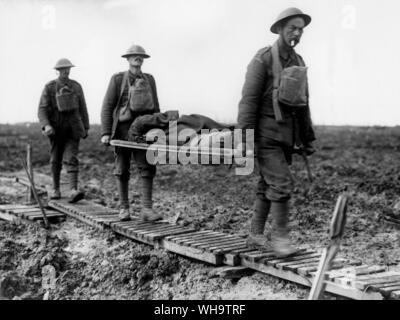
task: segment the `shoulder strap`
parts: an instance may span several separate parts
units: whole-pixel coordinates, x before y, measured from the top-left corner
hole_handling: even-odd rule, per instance
[[[126,86],[126,84],[128,80],[128,72],[130,71],[125,71],[127,72],[124,72],[121,84],[121,87],[119,96],[116,107],[119,107],[120,102],[125,88]]]
[[[121,98],[125,89],[127,81],[128,81],[128,77],[129,71],[125,71],[123,76],[121,84],[120,97]]]
[[[273,103],[273,107],[275,116],[275,120],[279,123],[280,123],[284,122],[278,99],[278,90],[280,82],[280,78],[282,70],[282,66],[280,62],[279,53],[278,42],[276,41],[272,47],[272,58],[273,66],[272,64],[273,80],[273,98],[272,96]]]

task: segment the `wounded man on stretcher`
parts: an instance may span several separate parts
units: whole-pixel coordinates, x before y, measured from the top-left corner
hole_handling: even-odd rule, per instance
[[[250,174],[254,166],[253,150],[244,150],[245,141],[253,142],[254,138],[251,132],[242,133],[242,130],[234,129],[234,126],[225,125],[217,122],[205,116],[196,114],[179,116],[178,111],[167,111],[167,112],[141,116],[135,119],[130,128],[126,140],[112,140],[111,145],[136,149],[147,149],[147,160],[152,164],[235,164],[248,167],[248,169],[240,174]],[[249,143],[248,146],[252,147],[253,143]],[[251,160],[250,168],[247,163]]]

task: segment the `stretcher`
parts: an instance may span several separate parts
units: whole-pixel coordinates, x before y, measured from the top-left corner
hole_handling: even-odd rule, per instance
[[[143,150],[152,152],[156,155],[160,155],[164,153],[167,157],[169,159],[173,157],[177,158],[178,160],[186,157],[198,160],[198,164],[233,164],[233,158],[240,158],[241,154],[238,149],[230,148],[214,148],[205,146],[193,145],[167,145],[163,143],[142,143],[124,140],[111,140],[110,145],[117,147],[130,148],[130,149]]]

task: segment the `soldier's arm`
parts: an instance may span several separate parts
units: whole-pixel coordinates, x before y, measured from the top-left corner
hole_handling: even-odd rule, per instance
[[[51,101],[50,102],[50,97],[47,86],[45,86],[42,92],[39,104],[38,111],[38,115],[39,121],[42,126],[42,131],[46,125],[50,125],[48,111],[50,107]]]
[[[113,120],[113,113],[118,101],[118,94],[115,74],[111,79],[104,98],[102,107],[101,116],[102,136],[107,135],[111,135]]]
[[[242,91],[242,97],[239,103],[238,124],[239,129],[255,129],[260,101],[262,96],[266,81],[267,73],[267,66],[258,53],[253,59],[248,66],[244,85]]]
[[[89,123],[89,119],[86,102],[85,99],[82,87],[79,84],[79,92],[80,90],[79,99],[79,105],[81,117],[84,125],[85,130],[88,131],[90,127]]]
[[[151,74],[152,84],[153,82],[154,98],[154,103],[155,113],[159,113],[160,111],[160,109],[158,97],[156,86],[155,80],[153,76]]]
[[[312,142],[316,140],[315,133],[313,127],[310,108],[308,103],[303,112],[302,113],[300,124],[302,128],[300,129],[302,143],[306,146],[310,145]],[[309,89],[308,84],[307,82],[306,92],[307,98],[309,102]],[[301,60],[302,60],[303,64],[304,65],[306,64],[305,63],[303,59],[300,55],[298,55]]]

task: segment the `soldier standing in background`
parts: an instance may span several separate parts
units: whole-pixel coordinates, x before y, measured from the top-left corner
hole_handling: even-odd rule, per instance
[[[129,66],[128,71],[118,73],[112,76],[103,103],[101,116],[102,132],[101,142],[106,145],[109,145],[111,139],[127,140],[128,131],[133,121],[139,116],[160,112],[155,80],[151,74],[143,73],[141,69],[144,59],[150,57],[141,46],[133,44],[122,57],[127,59]],[[130,220],[129,203],[129,186],[131,157],[133,157],[139,170],[140,179],[142,210],[140,216],[143,221],[154,221],[162,219],[161,215],[154,212],[152,208],[152,199],[153,179],[156,173],[156,167],[147,163],[145,150],[134,150],[127,148],[115,147],[115,163],[114,174],[117,178],[117,187],[118,185],[120,211],[119,216],[121,221]]]
[[[41,96],[38,111],[38,115],[42,128],[42,133],[49,138],[51,147],[51,156],[50,161],[53,180],[53,191],[50,199],[61,199],[60,184],[60,177],[63,161],[66,167],[69,177],[69,185],[70,189],[69,200],[72,204],[84,198],[84,193],[78,189],[79,159],[78,161],[79,143],[81,138],[85,139],[88,135],[89,125],[89,119],[85,99],[81,85],[76,80],[69,79],[70,69],[75,66],[67,59],[64,58],[59,60],[54,68],[58,71],[59,77],[46,84]]]
[[[292,160],[292,155],[296,149],[308,155],[312,154],[314,150],[311,143],[315,140],[308,101],[308,86],[304,61],[295,51],[294,47],[299,43],[304,29],[311,21],[311,17],[302,13],[298,8],[289,8],[282,12],[271,27],[270,31],[280,36],[273,46],[269,46],[258,51],[248,67],[241,100],[239,104],[238,125],[240,129],[254,129],[255,145],[260,174],[254,212],[251,222],[251,228],[248,240],[248,245],[266,249],[271,249],[269,241],[264,235],[265,224],[270,211],[273,218],[272,249],[281,257],[292,255],[297,251],[290,243],[288,223],[289,217],[289,201],[293,188],[293,181],[289,167]]]

